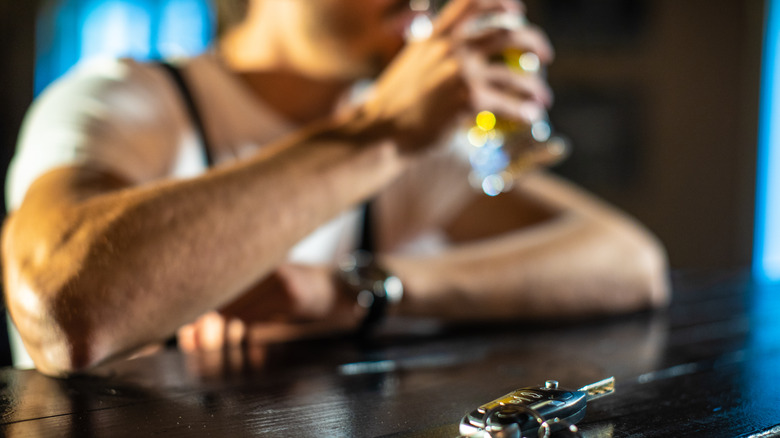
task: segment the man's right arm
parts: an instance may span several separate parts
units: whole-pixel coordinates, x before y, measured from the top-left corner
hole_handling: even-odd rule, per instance
[[[247,161],[214,170],[199,178],[131,187],[117,177],[82,166],[61,167],[44,174],[30,188],[21,207],[7,221],[2,238],[8,308],[38,369],[47,374],[62,374],[82,369],[171,335],[179,327],[208,310],[224,305],[271,270],[297,241],[347,207],[361,201],[397,175],[404,164],[392,142],[367,140],[345,125],[333,124],[305,131],[283,145]]]

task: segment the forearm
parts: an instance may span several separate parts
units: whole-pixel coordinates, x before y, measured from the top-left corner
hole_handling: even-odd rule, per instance
[[[610,230],[600,229],[597,225],[578,223],[578,219],[562,219],[559,223],[549,224],[535,231],[533,236],[517,233],[449,249],[433,257],[389,256],[384,259],[388,267],[404,281],[407,292],[398,313],[421,316],[425,315],[454,320],[508,319],[513,318],[543,319],[549,317],[572,318],[633,311],[661,305],[667,301],[666,264],[662,249],[656,243],[631,241],[611,234]]]
[[[523,199],[516,208],[511,198],[484,203],[481,197],[469,210],[468,219],[456,225],[458,238],[431,257],[386,254],[383,260],[405,282],[407,293],[398,313],[421,315],[427,314],[449,319],[576,317],[632,311],[662,305],[668,300],[667,263],[664,249],[657,239],[636,221],[560,179],[540,174],[526,177],[517,199]],[[518,215],[518,224],[529,211],[540,211],[536,221],[490,236],[486,233],[495,217]]]
[[[403,160],[389,142],[354,140],[360,137],[327,127],[309,131],[289,141],[270,156],[259,156],[242,163],[219,169],[195,179],[108,191],[81,199],[72,177],[55,172],[42,183],[48,190],[32,188],[24,205],[8,220],[3,238],[9,308],[38,367],[53,374],[65,369],[81,368],[172,334],[176,328],[208,310],[227,303],[273,268],[299,239],[347,207],[362,200],[398,174]]]

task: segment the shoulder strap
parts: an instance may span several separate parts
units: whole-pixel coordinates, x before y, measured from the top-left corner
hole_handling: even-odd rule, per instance
[[[212,167],[214,163],[211,146],[206,135],[205,127],[199,113],[191,92],[178,67],[170,63],[160,61],[159,65],[164,68],[174,82],[185,104],[189,116],[194,126],[199,137],[207,167]]]
[[[373,223],[372,211],[375,202],[372,199],[363,203],[363,221],[360,238],[357,249],[369,252],[374,252],[376,249],[375,235]]]

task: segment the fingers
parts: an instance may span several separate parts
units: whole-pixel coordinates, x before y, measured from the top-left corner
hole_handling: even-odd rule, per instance
[[[252,369],[258,369],[262,367],[265,361],[266,353],[266,343],[256,342],[247,342],[248,331],[244,322],[236,318],[226,318],[216,312],[211,312],[204,315],[194,322],[180,328],[177,332],[177,336],[179,348],[186,353],[187,364],[193,373],[202,377],[222,376],[226,372],[240,373],[248,367]]]
[[[210,312],[205,314],[192,323],[181,327],[177,332],[177,336],[178,344],[180,349],[187,352],[220,350],[226,347],[234,347],[239,346],[244,342],[246,334],[246,328],[244,323],[238,319],[234,318],[228,319],[216,312]]]
[[[481,33],[478,35],[469,35],[463,36],[464,43],[481,52],[490,55],[497,55],[505,53],[508,50],[515,50],[521,52],[530,52],[536,54],[542,64],[546,65],[552,62],[554,58],[554,49],[546,36],[538,27],[528,24],[515,29],[499,28],[493,28]]]
[[[201,317],[196,323],[198,329],[196,332],[196,340],[200,349],[209,350],[214,350],[221,349],[225,343],[225,326],[226,322],[224,318],[215,312],[209,312]]]
[[[246,325],[242,320],[235,318],[231,318],[227,323],[225,333],[225,339],[228,346],[233,347],[240,346],[245,341],[247,330]]]
[[[488,65],[480,69],[478,73],[480,82],[486,87],[505,93],[510,97],[517,97],[532,102],[536,103],[541,107],[551,107],[553,99],[553,94],[548,84],[540,76],[533,74],[519,74],[502,66]]]
[[[281,342],[297,339],[314,337],[354,331],[360,320],[360,315],[355,314],[352,307],[353,303],[349,299],[349,306],[345,305],[331,318],[301,322],[279,321],[245,322],[237,318],[226,318],[217,312],[210,312],[205,314],[192,323],[181,327],[177,332],[178,347],[184,352],[193,353],[209,352],[234,349],[238,347],[250,349],[256,347],[263,346],[273,342]]]
[[[546,112],[544,106],[536,102],[512,97],[494,89],[488,88],[481,91],[473,109],[475,111],[488,110],[500,117],[529,125],[536,121],[543,119]]]
[[[267,355],[267,347],[264,345],[247,345],[249,346],[238,348],[231,348],[223,350],[209,350],[211,351],[199,350],[185,355],[185,365],[191,375],[195,375],[204,378],[223,378],[227,374],[237,374],[244,373],[248,370],[259,370],[264,366]]]
[[[503,12],[520,15],[524,13],[524,9],[521,3],[510,0],[453,0],[442,10],[435,21],[433,35],[447,35],[452,33],[460,26],[469,20],[477,16],[486,14]]]
[[[195,328],[194,324],[186,324],[178,329],[176,334],[178,347],[183,351],[188,352],[192,352],[197,350],[197,344],[195,340]]]
[[[274,274],[258,284],[233,302],[219,310],[206,313],[193,322],[182,327],[176,332],[180,347],[184,351],[212,351],[241,346],[252,342],[254,331],[249,330],[249,326],[268,324],[277,321],[284,321],[292,324],[305,321],[327,319],[333,311],[339,294],[333,282],[332,267],[284,264],[280,266]]]
[[[537,74],[527,74],[519,73],[503,64],[490,64],[477,54],[463,57],[464,68],[463,72],[469,85],[471,110],[476,111],[488,110],[503,118],[529,124],[545,117],[546,109],[551,106],[553,99],[552,91],[542,77]]]
[[[552,92],[542,77],[537,74],[541,67],[550,63],[554,56],[553,48],[545,35],[539,28],[524,23],[522,5],[512,0],[454,0],[443,10],[438,22],[439,37],[450,37],[460,62],[460,70],[470,91],[472,110],[491,110],[507,118],[527,123],[539,120],[552,103]],[[506,63],[493,62],[497,57],[503,57]]]

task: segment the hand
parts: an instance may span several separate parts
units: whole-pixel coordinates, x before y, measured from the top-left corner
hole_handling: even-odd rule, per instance
[[[347,332],[357,328],[361,316],[355,311],[354,302],[341,294],[334,282],[332,267],[285,264],[278,267],[274,273],[233,302],[219,310],[206,313],[195,321],[180,328],[177,333],[180,348],[185,351],[212,350],[247,345],[251,347],[286,340],[327,335],[339,332]]]
[[[402,149],[408,151],[418,150],[433,142],[446,132],[460,117],[472,115],[476,111],[489,110],[507,119],[528,123],[538,119],[552,100],[549,88],[540,76],[535,74],[517,74],[501,63],[494,63],[490,60],[510,48],[535,53],[544,65],[552,60],[552,50],[544,34],[532,26],[523,26],[516,29],[489,28],[474,32],[475,19],[487,14],[500,13],[521,15],[522,11],[514,1],[498,0],[453,0],[436,19],[432,35],[428,38],[410,43],[380,77],[372,94],[361,109],[361,115],[386,130]]]

